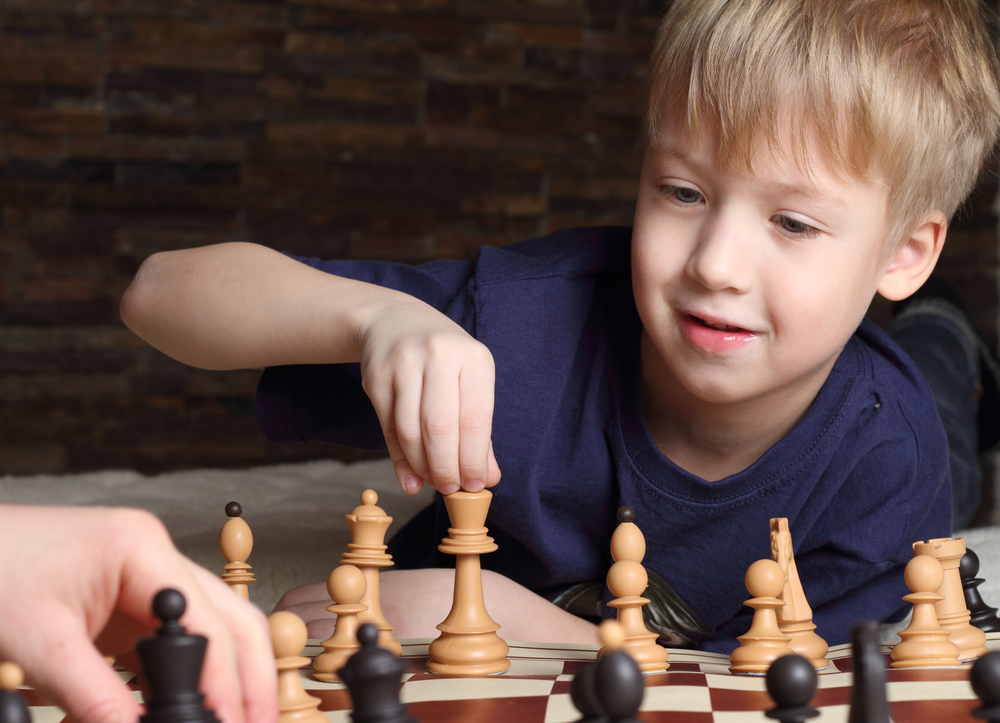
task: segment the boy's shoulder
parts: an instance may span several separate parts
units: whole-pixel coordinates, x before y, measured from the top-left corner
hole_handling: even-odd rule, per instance
[[[500,284],[547,277],[585,278],[611,271],[624,271],[630,268],[631,239],[632,231],[631,227],[607,226],[603,227],[575,227],[562,229],[547,235],[494,247],[485,246],[480,249],[477,261],[477,276],[479,284]]]

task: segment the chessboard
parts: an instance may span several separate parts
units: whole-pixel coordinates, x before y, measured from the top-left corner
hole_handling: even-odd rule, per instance
[[[511,666],[503,675],[469,678],[433,674],[426,671],[429,640],[404,640],[403,657],[410,666],[403,678],[401,697],[411,716],[424,723],[569,723],[581,718],[570,701],[570,682],[581,666],[596,659],[597,646],[509,642]],[[646,723],[765,723],[764,712],[773,706],[762,677],[731,675],[726,655],[671,649],[668,672],[645,676],[645,697],[639,718]],[[970,664],[955,668],[896,670],[889,668],[889,644],[882,648],[886,660],[890,713],[893,723],[977,723],[969,712],[980,705],[968,682]],[[830,648],[831,667],[819,673],[818,692],[812,703],[820,712],[818,723],[847,723],[852,683],[852,658],[849,644]],[[322,700],[320,708],[332,723],[350,722],[351,699],[343,683],[324,683],[313,680],[307,667],[300,672],[305,690]],[[34,691],[24,688],[21,692],[28,698],[34,723],[60,723],[65,715]],[[302,655],[313,657],[322,652],[319,641],[311,640]],[[991,650],[1000,650],[1000,633],[990,633],[987,644]],[[121,672],[122,679],[139,695],[137,681],[130,673]]]

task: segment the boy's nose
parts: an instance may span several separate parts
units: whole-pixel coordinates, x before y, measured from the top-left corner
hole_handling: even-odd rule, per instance
[[[686,271],[688,276],[711,291],[731,290],[737,293],[747,293],[753,285],[751,254],[752,250],[747,234],[730,224],[714,223],[704,230],[698,239],[687,264]]]

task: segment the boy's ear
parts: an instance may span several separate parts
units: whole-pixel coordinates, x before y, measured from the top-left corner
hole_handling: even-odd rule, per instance
[[[943,247],[947,231],[947,220],[941,211],[934,211],[926,217],[924,221],[898,249],[886,268],[877,289],[879,294],[889,300],[896,301],[906,298],[915,292],[929,277],[935,266]]]

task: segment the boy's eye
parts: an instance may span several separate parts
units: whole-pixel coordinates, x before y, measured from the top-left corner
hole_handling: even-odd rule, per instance
[[[797,220],[783,215],[778,215],[773,218],[784,230],[792,234],[805,235],[815,231],[815,228]]]
[[[666,185],[661,187],[660,194],[664,196],[671,196],[680,203],[688,205],[699,203],[703,198],[699,192],[691,188]]]

